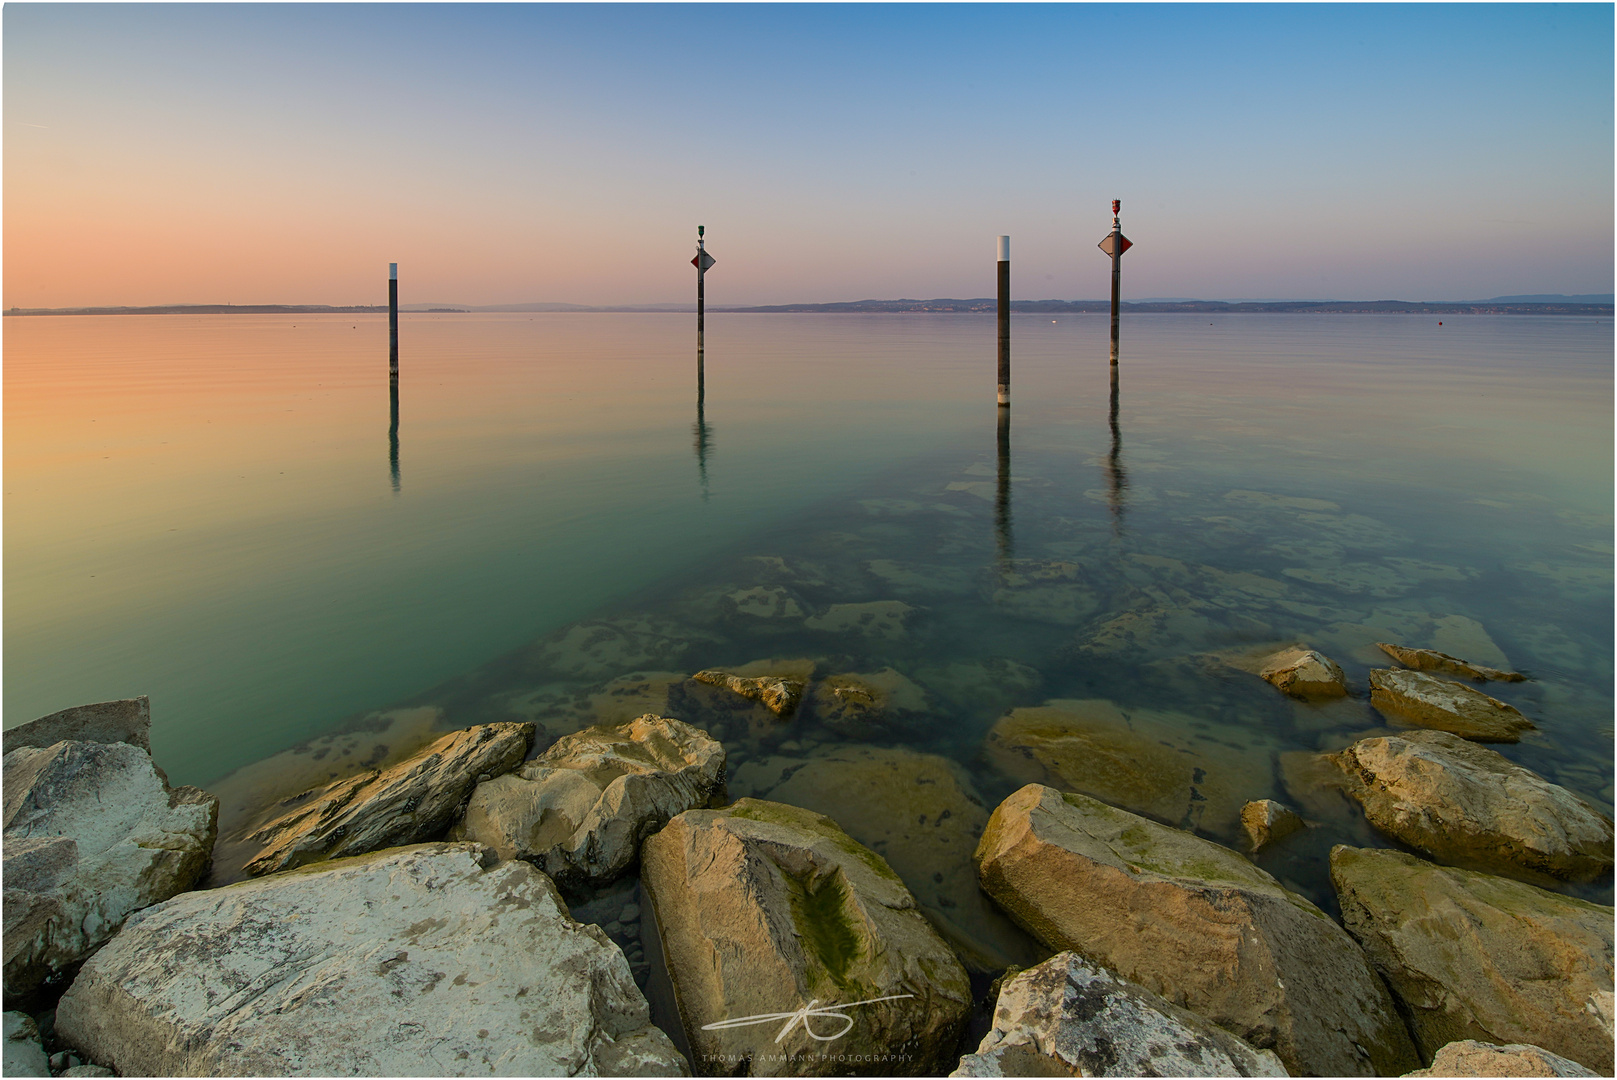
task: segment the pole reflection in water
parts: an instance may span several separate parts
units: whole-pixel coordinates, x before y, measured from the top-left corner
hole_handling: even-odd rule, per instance
[[[401,486],[399,455],[399,390],[397,373],[394,373],[390,379],[390,401],[389,456],[392,488],[395,493],[399,493]]]
[[[1011,477],[1010,454],[1010,410],[1008,406],[1002,406],[997,409],[997,485],[995,505],[995,528],[998,553],[1001,563],[1008,563],[1013,554],[1012,520],[1010,494]]]
[[[1110,395],[1109,418],[1111,442],[1105,468],[1108,485],[1108,500],[1113,520],[1113,534],[1121,536],[1125,507],[1125,494],[1128,484],[1122,461],[1119,416],[1119,368],[1114,364],[1110,369]]]
[[[705,379],[703,350],[699,347],[697,354],[697,419],[693,426],[694,446],[698,462],[699,478],[702,489],[702,497],[705,502],[708,498],[707,456],[709,452],[711,431],[705,420]]]

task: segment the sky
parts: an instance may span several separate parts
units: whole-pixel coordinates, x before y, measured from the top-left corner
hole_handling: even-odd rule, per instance
[[[707,226],[710,306],[993,295],[996,236],[1011,234],[1014,296],[1092,300],[1109,295],[1109,261],[1097,249],[1116,197],[1133,250],[1123,259],[1124,297],[1449,300],[1613,290],[1613,5],[1267,5],[116,5],[7,3],[3,10],[3,305],[26,307],[187,303],[385,303],[387,263],[399,262],[401,302],[637,304],[691,302],[696,225]]]

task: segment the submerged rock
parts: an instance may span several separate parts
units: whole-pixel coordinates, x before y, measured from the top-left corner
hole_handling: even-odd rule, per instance
[[[1241,811],[1241,822],[1249,841],[1249,850],[1254,854],[1273,843],[1307,827],[1305,821],[1288,807],[1273,800],[1266,799],[1245,804]]]
[[[623,725],[593,728],[566,736],[521,769],[478,784],[451,838],[482,842],[502,858],[529,859],[562,885],[605,883],[626,872],[638,857],[640,842],[680,812],[705,805],[724,773],[725,749],[704,732],[676,720],[647,715]]]
[[[1274,1052],[1257,1050],[1218,1026],[1108,972],[1069,950],[1009,979],[998,994],[992,1028],[974,1052],[963,1057],[951,1077],[1067,1076],[1074,1077],[1215,1076],[1288,1076]]]
[[[803,680],[769,676],[754,678],[746,678],[717,670],[710,669],[697,672],[691,677],[694,681],[723,688],[749,700],[758,702],[777,716],[788,719],[795,711],[802,699],[805,686]]]
[[[0,738],[0,746],[5,754],[23,747],[47,747],[62,741],[130,744],[150,753],[150,710],[148,697],[140,696],[135,698],[109,701],[69,708],[4,731]]]
[[[1410,647],[1383,642],[1375,642],[1376,646],[1407,668],[1424,671],[1431,671],[1468,678],[1478,681],[1501,681],[1516,682],[1525,681],[1525,676],[1513,671],[1507,671],[1469,662],[1436,650]]]
[[[1264,661],[1258,672],[1259,676],[1291,697],[1306,699],[1341,697],[1347,694],[1345,675],[1335,662],[1320,652],[1309,649],[1293,649],[1274,654]]]
[[[1394,722],[1444,731],[1476,741],[1493,742],[1518,742],[1523,731],[1536,730],[1536,726],[1513,707],[1469,687],[1415,671],[1392,669],[1375,669],[1370,672],[1371,704]]]
[[[1245,733],[1243,749],[1204,731],[1196,719],[1180,713],[1121,707],[1107,700],[1052,700],[1041,706],[1014,710],[996,723],[984,742],[984,756],[999,771],[1013,780],[1077,791],[1165,822],[1234,837],[1245,796],[1273,788],[1272,742],[1256,729]]]
[[[890,667],[870,674],[840,674],[830,676],[816,683],[810,696],[813,717],[845,738],[868,739],[880,734],[889,734],[915,721],[927,710],[926,692],[905,676]]]
[[[1006,919],[979,888],[972,853],[989,815],[965,771],[949,759],[905,749],[846,745],[809,760],[776,758],[738,771],[736,793],[756,776],[768,781],[757,788],[757,796],[821,813],[835,820],[853,839],[879,853],[900,876],[935,927],[972,969],[985,972],[1033,962],[1040,955],[1025,934]]]
[[[836,634],[848,634],[855,633],[888,639],[901,639],[907,635],[907,621],[916,609],[896,599],[862,603],[832,604],[825,613],[805,619],[804,626],[810,629]]]
[[[1406,734],[1361,740],[1330,757],[1345,777],[1345,790],[1362,805],[1367,818],[1374,826],[1440,861],[1480,867],[1518,876],[1538,874],[1573,881],[1589,881],[1613,868],[1613,823],[1583,799],[1494,752],[1442,731],[1414,731]]]
[[[8,1012],[3,1013],[3,1066],[0,1071],[5,1077],[48,1077],[52,1075],[48,1059],[41,1042],[38,1028],[33,1019],[23,1012]]]
[[[86,964],[56,1011],[61,1037],[127,1076],[237,1076],[650,1075],[685,1075],[685,1063],[664,1034],[655,1028],[622,954],[598,928],[571,920],[551,883],[528,863],[511,860],[483,870],[484,851],[475,844],[424,844],[325,863],[201,893],[190,893],[142,913]]]
[[[62,741],[46,747],[23,746],[4,755],[4,990],[8,999],[32,992],[48,977],[76,963],[112,936],[131,913],[192,887],[206,869],[216,836],[218,799],[194,787],[171,788],[145,751],[132,743]]]
[[[1119,975],[1223,1027],[1259,1048],[1274,1050],[1292,1073],[1332,1076],[1396,1075],[1419,1063],[1393,1002],[1357,944],[1320,910],[1233,851],[1079,795],[1030,784],[1008,798],[994,811],[976,854],[984,888],[1020,923],[1053,948],[1075,950]]]
[[[1455,1040],[1478,1039],[1495,1043],[1532,1043],[1609,1076],[1613,1068],[1613,909],[1490,875],[1435,865],[1398,851],[1337,846],[1331,852],[1331,877],[1340,898],[1345,923],[1401,1001],[1424,1056]]]
[[[653,908],[679,1009],[699,1072],[760,1075],[838,1075],[857,1070],[900,1076],[937,1073],[949,1067],[972,1002],[965,971],[917,908],[903,882],[881,858],[854,841],[827,817],[785,804],[744,799],[724,810],[689,810],[644,843],[642,882]],[[793,1013],[810,1007],[828,1010],[793,1022]],[[834,1042],[819,1041],[840,1031]]]
[[[1499,1045],[1471,1040],[1462,1040],[1445,1045],[1434,1057],[1432,1067],[1405,1074],[1410,1077],[1594,1077],[1599,1075],[1568,1059],[1535,1046],[1519,1043]]]
[[[521,764],[534,737],[533,724],[500,722],[449,733],[406,760],[384,770],[369,770],[356,776],[282,800],[283,813],[247,836],[264,849],[242,868],[253,877],[322,860],[360,854],[402,844],[438,839],[444,834],[480,776],[498,776]]]

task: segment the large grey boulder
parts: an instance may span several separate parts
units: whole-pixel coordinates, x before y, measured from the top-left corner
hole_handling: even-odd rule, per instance
[[[193,787],[170,788],[145,751],[130,743],[62,741],[45,747],[24,746],[4,755],[3,869],[4,873],[4,987],[7,997],[29,993],[54,973],[71,966],[112,936],[133,912],[190,888],[206,869],[216,836],[218,800]]]
[[[5,753],[24,747],[45,747],[61,741],[128,743],[150,753],[150,709],[148,696],[103,702],[69,708],[4,731],[0,738],[0,748]]]
[[[951,1077],[1069,1076],[1074,1077],[1220,1076],[1288,1076],[1274,1052],[1257,1050],[1218,1026],[1067,951],[1007,980],[999,992],[991,1029],[974,1053],[963,1056]]]
[[[1444,731],[1472,740],[1486,742],[1518,742],[1523,732],[1535,730],[1535,725],[1513,707],[1467,686],[1417,671],[1388,669],[1373,669],[1370,674],[1371,704],[1395,723]]]
[[[1423,1055],[1432,1054],[1449,1042],[1474,1038],[1493,1043],[1531,1043],[1611,1076],[1613,1065],[1613,909],[1488,874],[1438,866],[1398,851],[1338,846],[1331,852],[1331,875],[1341,902],[1344,921],[1402,1002]]]
[[[1535,1046],[1524,1044],[1497,1045],[1471,1040],[1462,1040],[1445,1045],[1434,1057],[1432,1067],[1405,1074],[1410,1077],[1594,1077],[1600,1075],[1574,1062]]]
[[[648,1005],[632,981],[627,963],[598,927],[578,925],[568,914],[551,882],[527,863],[512,860],[484,870],[480,845],[434,843],[327,862],[206,892],[185,894],[141,914],[87,963],[57,1008],[57,1030],[66,1041],[126,1076],[223,1076],[684,1075],[685,1063],[664,1034],[650,1025]]]
[[[1493,752],[1452,734],[1438,731],[1413,731],[1396,736],[1370,738],[1354,743],[1330,758],[1341,771],[1346,792],[1362,805],[1367,818],[1374,826],[1440,861],[1520,876],[1544,875],[1571,881],[1588,881],[1613,868],[1613,823],[1584,799]]]
[[[966,972],[921,913],[898,875],[876,854],[856,843],[830,819],[802,808],[744,798],[725,810],[687,810],[644,843],[641,882],[652,904],[662,948],[698,1072],[753,1075],[936,1074],[951,1066],[972,999]]]
[[[370,769],[351,777],[286,798],[276,807],[280,814],[248,835],[247,839],[263,849],[242,867],[250,877],[293,868],[315,861],[351,856],[390,847],[442,838],[478,781],[508,772],[523,762],[536,731],[532,723],[499,722],[451,732],[404,761],[383,770]]]
[[[1458,676],[1478,681],[1497,681],[1518,682],[1525,681],[1525,675],[1512,671],[1506,671],[1470,662],[1436,650],[1404,646],[1383,642],[1375,642],[1376,646],[1406,668]]]
[[[478,784],[451,838],[484,842],[502,858],[527,858],[563,885],[607,882],[627,871],[638,858],[640,842],[682,811],[705,805],[725,772],[725,748],[702,731],[679,721],[648,714],[623,725],[594,727],[563,737],[537,758],[516,771]]]
[[[22,1012],[4,1012],[3,1017],[3,1066],[0,1071],[6,1077],[50,1077],[49,1060],[42,1045],[38,1028],[32,1018]]]
[[[1396,1075],[1419,1064],[1407,1032],[1386,990],[1353,938],[1313,905],[1235,852],[1078,794],[1030,784],[1007,798],[993,813],[976,852],[983,886],[1012,917],[1054,949],[1071,949],[1180,1006],[1207,1018],[1261,1049],[1273,1049],[1292,1073],[1334,1076]]]

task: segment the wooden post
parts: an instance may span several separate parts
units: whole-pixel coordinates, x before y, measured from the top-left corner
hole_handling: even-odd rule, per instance
[[[397,263],[390,263],[389,292],[390,363],[390,374],[393,379],[397,379],[398,373],[398,298]]]
[[[998,376],[997,401],[1000,406],[1009,407],[1010,370],[1010,238],[1007,234],[998,237],[997,283],[998,347]]]

